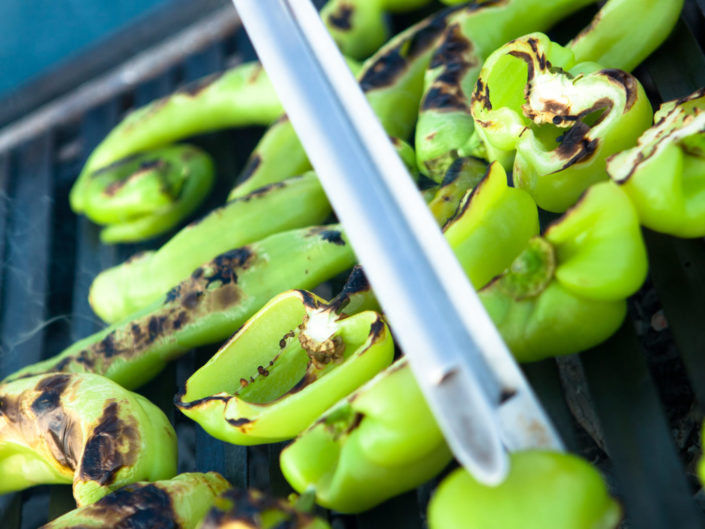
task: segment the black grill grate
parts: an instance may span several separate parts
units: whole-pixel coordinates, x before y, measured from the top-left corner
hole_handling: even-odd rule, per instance
[[[602,346],[578,356],[528,365],[525,370],[569,447],[599,465],[626,508],[625,528],[705,528],[703,492],[694,475],[693,465],[700,455],[700,426],[705,398],[705,249],[702,240],[677,240],[650,232],[646,234],[650,260],[650,281],[630,302],[630,318],[616,336]],[[0,154],[0,375],[4,376],[22,366],[55,354],[76,340],[102,327],[87,303],[88,286],[99,271],[120,262],[148,245],[100,246],[97,227],[69,212],[67,194],[88,153],[127,111],[172,91],[179,85],[224,68],[252,54],[239,31],[196,52],[148,80],[69,121],[53,124],[27,141]],[[190,374],[213,354],[215,346],[191,351],[140,391],[164,409],[175,425],[180,443],[179,471],[218,470],[236,486],[256,486],[283,497],[291,491],[278,470],[278,455],[282,445],[242,448],[218,442],[172,408],[172,397]],[[655,103],[688,94],[705,83],[705,56],[703,52],[705,0],[687,0],[683,17],[672,37],[637,72]],[[0,526],[9,529],[31,529],[74,506],[69,487],[45,486],[0,497]],[[356,517],[324,512],[335,528],[362,529],[401,527],[413,529],[425,527],[425,508],[433,486],[428,484]],[[209,208],[225,196],[260,131],[239,130],[201,136],[195,141],[216,155],[219,183]]]

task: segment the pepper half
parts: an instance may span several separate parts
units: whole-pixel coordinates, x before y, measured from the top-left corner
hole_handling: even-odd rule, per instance
[[[214,437],[231,443],[248,445],[286,440],[294,437],[308,426],[329,407],[368,380],[393,361],[394,347],[389,330],[377,312],[363,312],[349,317],[337,314],[335,308],[309,292],[294,289],[275,297],[256,314],[202,367],[187,380],[185,390],[175,398],[175,404],[184,414],[197,422]]]
[[[367,384],[329,410],[280,454],[281,471],[294,489],[300,492],[315,492],[316,502],[325,507],[344,512],[359,512],[370,508],[393,496],[417,487],[437,474],[452,460],[452,456],[405,359],[401,359],[381,373]]]
[[[582,351],[603,341],[618,329],[626,313],[626,297],[637,291],[646,277],[647,257],[636,211],[625,193],[613,182],[602,182],[591,187],[578,203],[547,229],[543,236],[532,238],[524,250],[505,272],[479,291],[480,299],[515,357],[523,362]]]
[[[471,110],[477,126],[475,130],[478,151],[491,160],[498,160],[508,169],[513,168],[514,184],[529,191],[541,208],[555,212],[566,211],[591,184],[608,179],[605,167],[606,158],[635,144],[638,137],[651,123],[652,111],[645,92],[636,78],[620,70],[602,69],[595,63],[577,63],[571,50],[550,41],[545,34],[532,33],[504,45],[489,56],[482,69],[472,97]]]
[[[637,146],[617,154],[608,159],[607,168],[610,177],[619,184],[629,196],[638,211],[642,224],[656,231],[682,237],[705,237],[705,89],[701,89],[686,97],[665,103],[659,108],[654,117],[655,124],[640,137]]]
[[[65,514],[40,528],[47,529],[130,528],[134,529],[145,528],[195,529],[219,495],[230,488],[230,484],[219,474],[215,472],[207,473],[183,473],[171,479],[153,482],[140,482],[128,485],[108,494],[93,504],[78,508]]]
[[[508,475],[504,482],[495,487],[480,484],[464,469],[458,469],[443,480],[432,497],[428,511],[429,529],[613,529],[619,524],[621,517],[621,508],[609,495],[605,484],[598,472],[588,463],[574,455],[539,451],[510,453],[510,467]]]
[[[231,488],[219,496],[198,529],[330,529],[329,524],[319,518],[298,509],[289,502],[272,498],[254,489],[244,490]]]
[[[141,480],[167,479],[175,475],[177,459],[176,433],[163,412],[142,396],[128,391],[99,375],[56,373],[0,384],[0,493],[23,489],[38,484],[73,484],[73,494],[78,506],[90,504],[123,485]]]

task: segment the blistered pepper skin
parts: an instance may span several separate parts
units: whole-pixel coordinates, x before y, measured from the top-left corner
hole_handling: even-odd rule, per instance
[[[331,209],[325,194],[315,174],[309,173],[255,191],[214,210],[204,217],[181,230],[159,249],[153,252],[144,252],[115,267],[103,271],[94,280],[89,291],[89,301],[96,314],[109,324],[119,321],[157,301],[178,284],[187,279],[192,272],[202,264],[231,249],[255,242],[278,232],[319,224],[330,215]]]
[[[109,165],[89,175],[85,185],[84,211],[87,217],[98,224],[105,225],[100,234],[102,243],[133,242],[151,238],[175,227],[196,209],[211,189],[214,176],[214,167],[209,155],[197,148],[189,145],[176,145],[138,154]]]
[[[280,528],[293,529],[330,529],[329,525],[322,519],[297,509],[289,502],[269,497],[255,489],[243,490],[231,488],[216,499],[214,505],[197,529],[276,529]]]
[[[575,353],[601,343],[618,329],[626,313],[626,297],[634,293],[645,280],[647,269],[647,258],[636,211],[623,191],[615,183],[603,182],[592,187],[573,208],[547,229],[543,237],[534,237],[505,272],[479,291],[480,299],[515,357],[521,362],[534,361],[553,356]]]
[[[554,212],[562,212],[569,208],[591,184],[607,179],[605,161],[607,157],[633,145],[651,121],[651,106],[642,87],[636,78],[620,70],[602,69],[591,63],[576,63],[571,51],[552,42],[542,33],[533,33],[508,43],[497,50],[487,59],[478,79],[471,106],[473,116],[477,124],[476,133],[488,159],[501,161],[507,169],[512,168],[515,185],[529,191],[541,208]]]
[[[90,504],[123,485],[141,480],[167,479],[175,475],[177,458],[176,435],[164,413],[139,394],[132,393],[103,377],[92,374],[49,373],[0,385],[0,493],[23,489],[38,484],[73,484],[73,494],[78,506]]]
[[[182,138],[206,131],[231,126],[258,124],[266,125],[271,123],[280,116],[283,110],[273,87],[259,63],[244,63],[221,75],[207,78],[133,112],[117,126],[111,132],[90,155],[70,193],[71,209],[80,214],[86,207],[86,188],[91,175],[96,171],[131,155],[170,144]]]
[[[317,503],[328,508],[351,513],[364,511],[391,497],[419,486],[440,472],[453,458],[406,361],[402,360],[392,365],[367,384],[332,408],[282,452],[280,458],[282,472],[294,489],[300,492],[314,491]]]
[[[108,494],[93,504],[78,508],[63,515],[42,526],[40,529],[56,529],[127,528],[135,529],[148,528],[195,529],[218,496],[230,488],[230,484],[219,474],[215,472],[206,473],[183,473],[169,480],[156,481],[152,483],[144,481],[128,485]]]
[[[306,291],[294,290],[275,297],[256,314],[201,368],[187,380],[185,391],[176,396],[175,405],[186,415],[197,422],[214,437],[235,444],[247,445],[281,441],[295,437],[329,407],[368,380],[393,361],[394,348],[389,330],[379,314],[365,311],[349,317],[335,312],[335,307]]]
[[[55,357],[24,368],[10,375],[6,381],[47,372],[88,372],[101,374],[128,388],[137,388],[160,372],[167,363],[194,347],[227,339],[251,316],[276,294],[291,288],[311,288],[355,265],[355,256],[338,224],[293,230],[273,235],[255,243],[226,252],[196,269],[189,278],[175,287],[161,300],[126,319],[77,342]]]
[[[705,136],[705,91],[701,89],[681,99],[664,103],[654,116],[654,125],[639,138],[637,146],[617,154],[608,159],[607,169],[610,176],[629,196],[638,211],[642,224],[656,231],[680,237],[705,237],[705,149],[703,143]]]
[[[444,479],[432,497],[428,511],[429,529],[615,529],[621,520],[621,508],[609,495],[605,484],[598,472],[586,462],[575,456],[568,454],[537,451],[510,453],[510,471],[504,482],[494,488],[479,483],[464,469],[458,469]]]

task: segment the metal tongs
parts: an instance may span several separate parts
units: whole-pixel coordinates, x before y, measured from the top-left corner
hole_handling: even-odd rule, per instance
[[[336,212],[437,421],[458,461],[482,483],[498,484],[508,472],[507,452],[532,448],[563,450],[562,442],[481,303],[394,148],[325,27],[310,0],[233,0],[238,13]]]

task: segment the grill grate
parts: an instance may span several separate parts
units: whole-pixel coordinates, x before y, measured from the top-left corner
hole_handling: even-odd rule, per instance
[[[700,454],[700,426],[705,398],[705,304],[705,248],[702,240],[680,240],[646,232],[651,267],[649,283],[630,301],[630,317],[616,336],[596,349],[573,357],[524,366],[526,372],[570,449],[598,464],[626,508],[625,528],[705,527],[703,492],[694,475],[693,465]],[[72,342],[102,327],[87,303],[87,291],[98,271],[120,262],[137,251],[162,244],[162,239],[147,245],[100,246],[96,226],[72,214],[67,206],[68,191],[89,152],[126,112],[174,90],[177,86],[252,56],[242,32],[233,32],[163,67],[159,76],[144,79],[78,116],[53,123],[27,140],[0,153],[0,377],[22,366],[56,354]],[[215,352],[216,346],[192,350],[140,391],[165,410],[179,437],[179,472],[217,470],[237,486],[255,486],[283,497],[291,491],[278,470],[278,456],[283,444],[246,448],[220,443],[173,409],[171,398],[192,372]],[[685,95],[705,84],[705,55],[703,51],[705,0],[687,0],[683,17],[672,37],[637,72],[655,103]],[[0,526],[9,529],[31,529],[73,507],[70,487],[46,486],[0,497]],[[428,484],[356,517],[321,511],[337,529],[425,528],[425,508],[434,484]],[[218,163],[218,184],[209,207],[226,194],[261,131],[249,129],[200,136],[195,141],[213,154]]]

